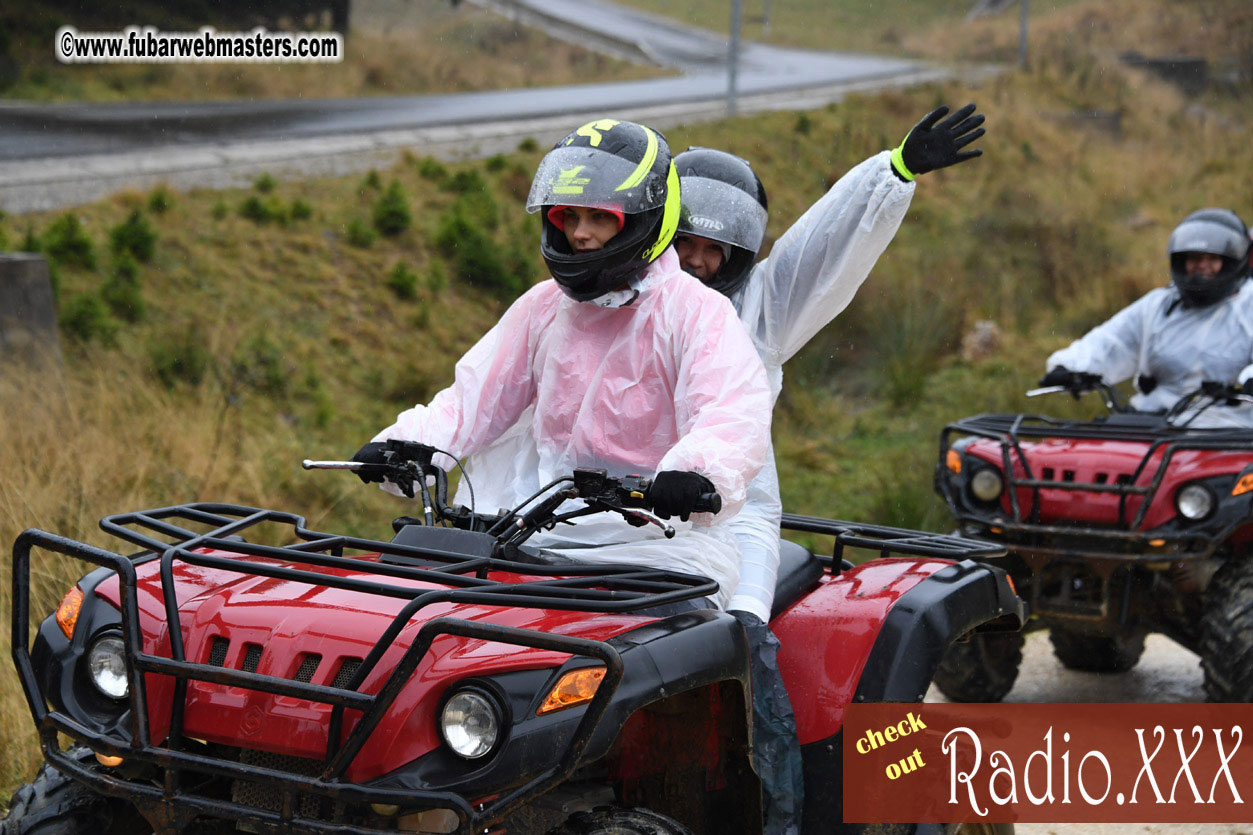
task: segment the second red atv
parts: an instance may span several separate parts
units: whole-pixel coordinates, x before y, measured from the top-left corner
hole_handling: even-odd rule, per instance
[[[1234,387],[1209,382],[1162,415],[1132,411],[1098,377],[1078,376],[1070,393],[1099,390],[1110,413],[1092,420],[1064,420],[1029,414],[985,414],[952,423],[941,434],[935,485],[959,524],[959,533],[1006,545],[1009,557],[1003,561],[1030,607],[1029,629],[1047,628],[1057,658],[1068,668],[1096,672],[1126,672],[1139,661],[1147,632],[1163,633],[1200,656],[1207,697],[1212,701],[1253,702],[1253,429],[1194,429],[1198,415],[1249,401]],[[1023,633],[978,636],[954,646],[936,675],[936,683],[947,696],[958,701],[997,701],[1012,688],[1022,656]],[[1030,394],[1068,390],[1053,387]]]
[[[391,442],[386,469],[391,479],[421,493],[424,519],[397,519],[394,540],[371,540],[316,532],[291,513],[203,502],[105,517],[101,528],[139,551],[125,556],[37,530],[24,531],[14,546],[13,656],[47,761],[37,778],[15,792],[2,835],[217,835],[236,832],[380,835],[407,833],[662,834],[761,832],[761,787],[751,765],[750,679],[744,630],[733,617],[710,609],[662,617],[649,611],[715,591],[708,579],[651,568],[549,562],[522,544],[535,531],[558,522],[563,501],[581,498],[585,513],[610,512],[666,528],[649,510],[648,479],[577,470],[527,506],[489,518],[447,504],[447,484],[428,447]],[[783,643],[781,666],[797,715],[806,781],[805,832],[956,832],[960,827],[843,824],[841,756],[844,707],[852,701],[919,701],[950,641],[985,625],[1018,628],[1024,613],[1003,571],[966,559],[1000,550],[959,538],[789,515],[784,527],[834,535],[835,553],[821,558],[798,546],[786,547],[771,624]],[[31,634],[30,571],[58,553],[95,565]],[[855,568],[841,559],[845,547],[875,549],[881,556]]]

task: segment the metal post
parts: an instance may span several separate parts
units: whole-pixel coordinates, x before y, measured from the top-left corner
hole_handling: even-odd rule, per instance
[[[1018,60],[1019,67],[1025,70],[1027,65],[1027,35],[1029,4],[1029,0],[1021,0],[1020,5],[1020,28],[1019,37]]]
[[[762,37],[769,37],[770,27],[770,14],[771,0],[764,0],[764,4],[762,26]]]
[[[736,99],[742,5],[742,0],[733,0],[732,5],[731,33],[729,51],[728,72],[727,107],[728,116],[734,116],[736,112]]]

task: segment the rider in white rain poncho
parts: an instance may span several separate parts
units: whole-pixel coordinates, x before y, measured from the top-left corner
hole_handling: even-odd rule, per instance
[[[1253,282],[1248,282],[1250,242],[1246,226],[1234,212],[1224,209],[1205,209],[1190,214],[1173,231],[1167,243],[1172,285],[1156,288],[1067,347],[1050,355],[1041,385],[1080,386],[1076,374],[1098,374],[1108,385],[1134,378],[1137,391],[1130,404],[1141,411],[1165,411],[1206,382],[1246,384],[1253,376]],[[1223,403],[1206,408],[1187,425],[1199,428],[1253,428],[1253,408],[1249,404],[1229,405]],[[1181,424],[1191,419],[1187,412],[1175,421]]]
[[[421,441],[461,458],[487,447],[530,410],[528,460],[507,472],[478,469],[476,486],[490,484],[501,506],[516,506],[545,484],[580,467],[599,467],[616,476],[656,473],[652,495],[658,516],[675,517],[676,538],[665,541],[656,527],[635,527],[603,513],[531,538],[530,544],[584,561],[647,564],[708,576],[720,584],[713,602],[723,609],[737,583],[739,551],[731,532],[710,523],[739,511],[749,483],[763,465],[769,445],[770,393],[760,359],[726,298],[682,272],[671,244],[679,213],[677,178],[665,138],[641,124],[604,119],[585,125],[559,142],[540,164],[526,207],[542,213],[541,251],[555,280],[541,282],[523,295],[456,365],[455,382],[425,405],[408,409],[353,458],[377,463],[385,439]],[[718,517],[692,513],[696,497],[715,488],[724,504]]]

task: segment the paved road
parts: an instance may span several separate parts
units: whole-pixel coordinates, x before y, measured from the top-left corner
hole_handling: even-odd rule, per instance
[[[475,0],[480,3],[595,48],[675,68],[677,77],[642,81],[430,95],[320,100],[123,104],[0,104],[0,209],[18,213],[84,202],[121,187],[146,187],[163,180],[177,187],[243,184],[265,169],[280,176],[343,173],[385,163],[403,147],[415,147],[438,156],[475,156],[512,148],[521,137],[557,138],[580,117],[612,112],[665,125],[723,116],[726,90],[726,41],[721,36],[595,0]],[[813,106],[837,99],[849,90],[894,86],[945,77],[945,71],[915,62],[871,56],[814,52],[745,43],[737,85],[743,110]],[[567,21],[579,21],[584,28],[575,32]]]

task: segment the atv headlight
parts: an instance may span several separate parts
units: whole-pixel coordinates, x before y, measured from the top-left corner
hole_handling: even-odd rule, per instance
[[[89,677],[95,687],[103,694],[112,699],[125,699],[128,695],[129,687],[124,646],[121,637],[113,633],[108,633],[94,640],[87,654]]]
[[[1001,474],[996,470],[990,467],[982,467],[971,476],[970,487],[971,492],[976,499],[985,502],[992,502],[1000,497],[1004,483]]]
[[[440,715],[440,730],[445,743],[459,756],[471,760],[481,758],[492,751],[499,737],[502,722],[499,710],[492,700],[478,690],[465,689],[456,693],[446,701]]]
[[[1216,501],[1213,491],[1207,486],[1199,483],[1194,483],[1183,486],[1176,494],[1175,502],[1179,513],[1188,520],[1196,521],[1206,518],[1214,509]]]

